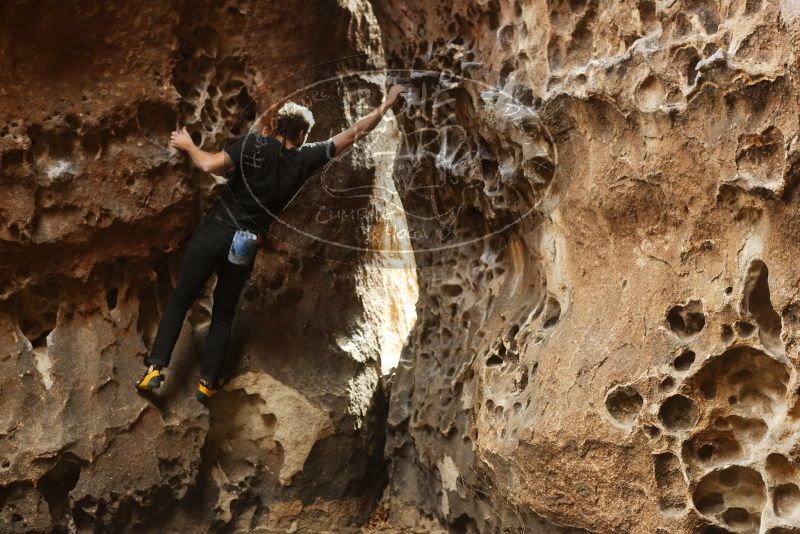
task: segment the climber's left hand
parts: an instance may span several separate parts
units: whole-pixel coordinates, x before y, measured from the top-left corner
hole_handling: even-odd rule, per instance
[[[182,128],[171,133],[170,142],[171,146],[175,148],[180,150],[187,151],[195,147],[194,143],[190,135],[185,127]]]

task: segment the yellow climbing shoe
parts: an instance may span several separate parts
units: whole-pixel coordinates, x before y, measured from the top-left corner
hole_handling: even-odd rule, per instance
[[[210,383],[205,379],[201,378],[198,387],[196,394],[196,398],[201,402],[205,403],[209,399],[218,391],[218,388],[213,388]]]
[[[152,365],[152,369],[148,368],[140,379],[136,383],[136,389],[148,391],[159,388],[166,377],[161,373],[162,367],[158,365]]]
[[[216,380],[214,387],[208,380],[201,378],[195,395],[198,400],[204,403],[225,386],[230,379],[230,376],[223,376]]]

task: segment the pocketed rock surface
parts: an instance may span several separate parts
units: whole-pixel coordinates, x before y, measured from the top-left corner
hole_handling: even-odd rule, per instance
[[[347,153],[310,182],[260,255],[236,313],[231,354],[238,358],[236,376],[206,409],[194,399],[199,359],[213,306],[213,278],[189,313],[162,388],[150,397],[134,392],[188,239],[223,180],[195,171],[185,157],[169,148],[169,132],[184,124],[206,150],[219,150],[292,89],[335,75],[343,64],[329,63],[312,70],[306,68],[335,58],[327,44],[336,41],[336,55],[360,57],[367,66],[380,59],[376,25],[367,4],[323,2],[279,6],[264,2],[68,2],[40,4],[14,0],[0,6],[0,376],[0,532],[159,532],[348,531],[366,522],[385,482],[383,451],[386,396],[379,383],[382,341],[395,325],[383,322],[390,285],[372,258],[315,240],[300,241],[287,227],[312,219],[322,196],[320,181],[371,184],[376,165],[370,153]],[[325,139],[379,103],[384,88],[373,80],[344,80],[311,105],[317,122],[309,140]],[[366,217],[347,225],[316,225],[315,233],[342,241],[369,234],[373,221]],[[369,194],[341,206],[352,210],[369,208]],[[393,138],[380,134],[374,142],[392,144]]]
[[[0,532],[274,532],[795,533],[800,532],[800,312],[798,251],[798,58],[800,6],[796,1],[476,1],[334,2],[65,2],[42,5],[10,0],[0,11]],[[235,377],[206,409],[191,398],[213,301],[213,279],[190,312],[161,392],[145,398],[132,391],[192,230],[222,181],[194,170],[167,145],[170,130],[185,123],[205,149],[218,150],[284,95],[333,76],[386,66],[413,90],[369,142],[341,156],[299,194],[258,259],[234,323]],[[384,81],[367,73],[343,78],[304,95],[318,120],[310,140],[326,139],[380,102]],[[364,251],[403,246],[386,229],[406,224],[414,261]],[[393,180],[406,217],[384,217]],[[382,380],[380,363],[403,346],[397,372]],[[369,194],[331,195],[330,191],[362,185]]]
[[[417,256],[420,296],[415,324],[394,379],[388,423],[392,517],[411,524],[421,513],[437,517],[454,532],[800,533],[800,401],[798,395],[798,119],[797,43],[800,9],[796,2],[726,1],[522,2],[491,0],[483,2],[388,2],[376,7],[389,65],[439,73],[412,77],[415,88],[448,87],[435,107],[416,102],[397,121],[409,141],[404,150],[415,157],[432,145],[414,132],[439,121],[441,126],[428,178],[439,204],[469,214],[449,223],[464,246],[444,250],[440,236],[416,237]],[[403,168],[394,174],[407,211],[431,209],[413,184],[402,188]],[[408,217],[411,235],[422,236],[420,219]],[[470,153],[478,165],[461,165]]]

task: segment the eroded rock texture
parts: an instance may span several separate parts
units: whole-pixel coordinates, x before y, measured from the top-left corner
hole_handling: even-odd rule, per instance
[[[783,534],[800,532],[800,302],[798,295],[798,68],[799,4],[793,0],[557,1],[256,2],[11,2],[0,5],[0,423],[0,532],[349,532],[365,521],[388,478],[384,503],[394,527],[460,532],[741,533]],[[342,157],[301,193],[261,254],[234,327],[238,374],[207,410],[191,400],[196,363],[213,303],[213,280],[190,315],[161,396],[138,398],[131,390],[174,280],[186,239],[220,181],[198,172],[166,147],[169,130],[185,123],[207,149],[245,132],[261,112],[301,87],[318,120],[312,139],[324,139],[377,104],[385,81],[372,70],[387,65],[413,89],[386,128]],[[404,344],[387,411],[380,363]],[[420,281],[415,324],[405,340],[415,288],[413,270]],[[412,245],[414,260],[375,252]],[[401,201],[404,215],[386,216],[389,205]]]
[[[429,221],[409,215],[420,280],[418,317],[394,380],[388,425],[393,519],[412,525],[423,515],[436,517],[455,532],[776,533],[800,532],[800,425],[798,391],[797,184],[798,92],[796,47],[800,8],[792,1],[482,1],[453,3],[434,1],[381,4],[377,8],[390,67],[417,69],[411,80],[417,96],[437,92],[437,98],[413,98],[397,121],[408,142],[400,150],[411,163],[394,169],[406,210],[446,215]],[[432,186],[426,196],[406,177],[413,169],[417,181]]]
[[[197,363],[213,302],[213,279],[189,316],[167,375],[166,387],[156,398],[142,399],[133,389],[176,276],[185,243],[220,181],[192,169],[185,158],[168,149],[169,131],[184,123],[206,149],[219,149],[233,136],[245,133],[258,115],[294,90],[350,67],[338,57],[358,57],[362,68],[377,66],[381,58],[376,22],[367,3],[320,1],[293,4],[213,1],[190,2],[4,2],[0,8],[0,407],[0,532],[68,532],[343,531],[363,522],[382,489],[385,396],[379,384],[382,341],[395,325],[383,313],[392,285],[379,268],[380,258],[296,236],[286,227],[276,228],[241,299],[231,352],[240,358],[236,377],[207,410],[193,399]],[[310,140],[324,139],[381,101],[382,81],[349,78],[323,87],[309,103],[318,121]],[[315,221],[313,208],[324,197],[319,182],[373,184],[377,163],[369,152],[353,151],[333,164],[295,200],[288,222]],[[339,241],[367,239],[375,220],[364,216],[345,225],[316,225],[314,232]],[[349,209],[369,209],[371,195],[341,201]],[[396,139],[378,134],[373,142],[391,147]]]

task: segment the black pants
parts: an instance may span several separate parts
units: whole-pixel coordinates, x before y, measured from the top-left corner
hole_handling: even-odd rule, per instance
[[[227,260],[230,245],[236,229],[231,222],[218,220],[213,214],[206,214],[189,241],[182,262],[176,286],[166,305],[147,363],[167,366],[182,327],[186,313],[198,296],[210,276],[217,271],[217,280],[213,295],[212,314],[200,376],[213,383],[219,378],[226,375],[227,351],[230,341],[231,327],[240,294],[254,266],[255,256],[247,266],[237,266]]]

